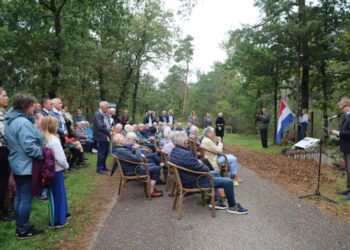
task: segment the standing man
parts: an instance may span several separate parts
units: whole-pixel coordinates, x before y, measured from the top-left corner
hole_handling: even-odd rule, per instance
[[[110,145],[111,129],[110,118],[108,114],[109,108],[109,103],[105,101],[101,101],[99,104],[99,110],[95,114],[93,122],[93,138],[97,143],[97,151],[98,151],[96,171],[99,174],[103,175],[107,169],[106,165],[106,161],[109,151]]]
[[[53,98],[52,101],[53,106],[51,114],[58,120],[58,131],[57,131],[61,141],[62,145],[63,146],[65,142],[65,138],[68,134],[68,131],[64,117],[61,112],[62,110],[62,103],[61,99],[57,98]]]
[[[41,111],[40,111],[43,116],[47,116],[51,113],[53,108],[53,104],[51,99],[47,97],[44,97],[42,100],[42,107]]]
[[[170,109],[168,112],[168,123],[170,123],[174,124],[175,122],[175,118],[172,110]]]
[[[266,108],[262,108],[262,110],[260,114],[257,114],[257,120],[260,121],[260,130],[262,146],[264,148],[268,148],[268,129],[270,118],[270,117],[267,112],[267,110]]]
[[[346,116],[342,124],[340,131],[336,130],[331,130],[331,134],[338,136],[340,140],[340,149],[344,154],[345,165],[345,169],[347,173],[347,187],[346,191],[338,192],[338,194],[343,195],[345,200],[350,200],[350,99],[346,98],[342,98],[340,102],[337,104],[341,112],[345,113]]]
[[[309,118],[308,117],[308,110],[305,108],[303,108],[302,111],[302,115],[299,119],[300,126],[299,135],[299,140],[303,140],[306,136],[307,135],[308,123]]]

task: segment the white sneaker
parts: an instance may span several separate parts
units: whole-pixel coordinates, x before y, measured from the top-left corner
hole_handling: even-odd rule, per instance
[[[233,185],[235,186],[239,186],[239,183],[237,181],[233,181]]]

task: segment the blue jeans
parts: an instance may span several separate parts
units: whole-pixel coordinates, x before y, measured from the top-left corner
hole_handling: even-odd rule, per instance
[[[150,176],[151,180],[158,181],[160,178],[160,167],[159,167],[153,163],[149,163],[149,168]],[[146,170],[143,166],[139,168],[138,167],[137,174],[141,175],[145,175],[146,174]]]
[[[308,123],[306,122],[304,122],[300,124],[301,128],[300,126],[300,131],[299,140],[301,140],[305,138],[307,133],[308,125]]]
[[[31,209],[33,195],[32,197],[32,176],[30,175],[25,175],[21,176],[17,175],[13,175],[16,185],[16,191],[14,205],[14,210],[16,222],[16,229],[20,232],[25,232],[29,229],[30,223],[29,225],[29,220]]]
[[[232,177],[236,176],[237,174],[238,167],[237,162],[237,158],[234,156],[230,154],[227,154],[226,156],[228,160],[228,168],[229,176]],[[224,163],[225,159],[223,156],[221,156],[217,158],[217,162],[221,164],[222,163]]]
[[[234,188],[233,183],[231,179],[227,177],[220,177],[218,172],[216,171],[210,171],[209,173],[213,176],[215,191],[215,198],[216,202],[218,198],[217,189],[219,188],[223,188],[224,190],[225,195],[228,202],[229,207],[234,207],[236,204],[234,192]]]
[[[97,159],[97,167],[96,172],[100,172],[106,169],[106,161],[109,151],[110,147],[110,143],[107,141],[97,141],[97,148],[98,152]]]

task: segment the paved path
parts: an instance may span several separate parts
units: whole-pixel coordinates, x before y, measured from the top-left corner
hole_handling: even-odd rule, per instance
[[[166,195],[161,198],[149,200],[144,197],[142,185],[135,183],[128,183],[126,187],[127,193],[122,201],[115,204],[98,234],[92,248],[97,250],[106,249],[238,249],[305,249],[309,250],[332,249],[350,249],[350,225],[343,222],[322,212],[316,207],[306,200],[301,200],[295,195],[259,176],[252,171],[241,166],[240,175],[245,182],[235,189],[237,200],[249,209],[249,215],[236,215],[230,214],[225,211],[218,211],[215,219],[211,218],[209,208],[198,205],[199,195],[185,197],[183,220],[176,220],[176,212],[172,210],[172,199]]]

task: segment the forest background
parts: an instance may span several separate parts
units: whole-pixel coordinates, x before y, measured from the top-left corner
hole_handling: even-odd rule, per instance
[[[302,107],[313,112],[313,137],[320,137],[323,126],[328,126],[327,117],[337,111],[336,103],[343,97],[350,97],[350,3],[346,0],[320,0],[316,1],[296,0],[256,0],[255,5],[260,9],[261,19],[254,25],[245,25],[235,30],[228,30],[228,38],[221,43],[227,55],[226,61],[214,64],[209,72],[196,72],[197,78],[196,82],[189,82],[189,75],[195,66],[191,64],[193,55],[193,36],[184,36],[175,21],[175,15],[186,16],[196,4],[196,0],[182,0],[182,7],[178,14],[166,9],[162,0],[106,0],[102,1],[80,0],[0,0],[0,86],[4,86],[10,96],[20,91],[30,93],[39,99],[45,96],[60,97],[70,109],[81,108],[84,114],[91,118],[100,100],[106,100],[116,104],[120,112],[125,108],[129,109],[134,121],[139,121],[147,110],[153,110],[159,113],[163,110],[173,109],[177,117],[185,121],[190,111],[195,109],[200,121],[206,112],[211,113],[214,121],[218,112],[223,112],[227,124],[233,126],[234,131],[243,134],[257,134],[256,113],[263,107],[267,107],[271,116],[270,135],[274,135],[280,99],[286,99],[296,115],[300,115]],[[174,62],[166,77],[160,81],[153,76],[149,66],[156,68],[169,61]],[[338,128],[340,122],[331,125]]]

